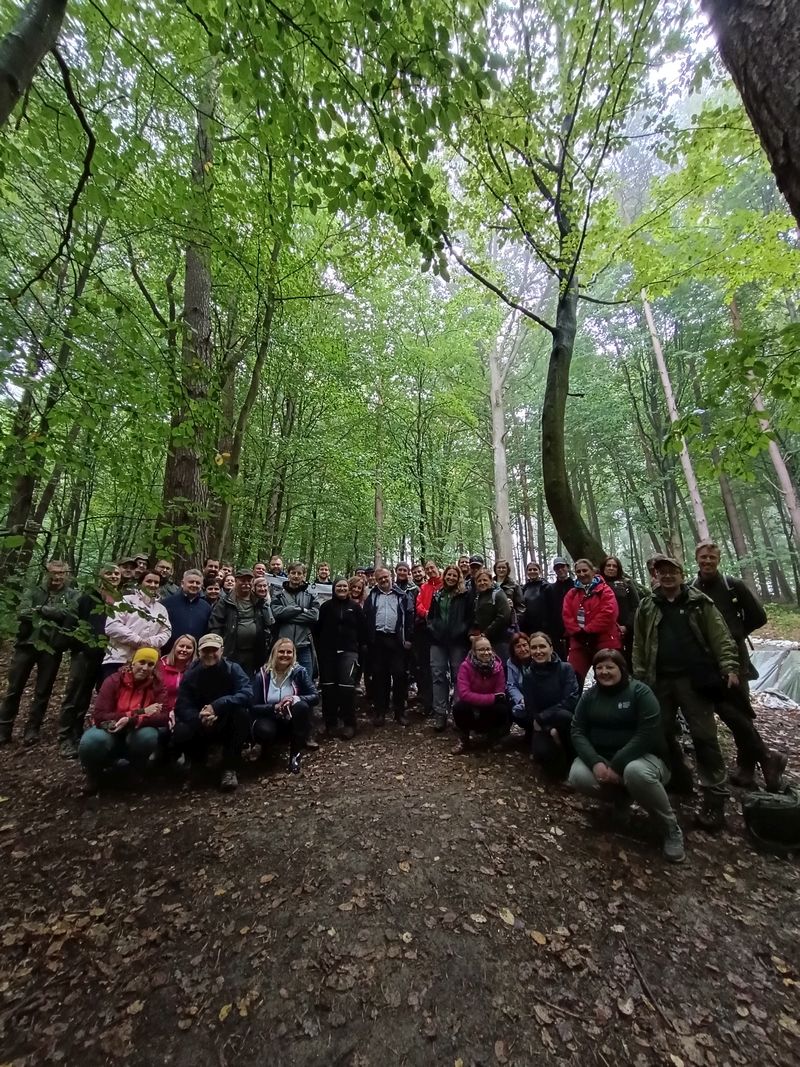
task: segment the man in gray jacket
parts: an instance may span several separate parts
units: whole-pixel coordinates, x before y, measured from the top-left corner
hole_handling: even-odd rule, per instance
[[[296,562],[290,564],[288,570],[288,580],[284,582],[282,588],[273,594],[271,604],[276,626],[275,638],[290,638],[296,646],[297,660],[307,671],[309,678],[314,677],[314,660],[312,638],[312,629],[319,620],[320,600],[312,594],[306,581],[306,566],[302,563]]]

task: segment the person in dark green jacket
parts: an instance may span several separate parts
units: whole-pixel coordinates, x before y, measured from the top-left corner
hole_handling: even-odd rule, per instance
[[[624,656],[617,650],[604,649],[597,652],[592,661],[596,684],[580,698],[572,721],[571,737],[576,754],[567,782],[574,788],[587,795],[618,797],[622,788],[652,817],[663,837],[663,855],[669,862],[681,862],[684,858],[683,836],[665,790],[670,775],[667,765],[667,752],[658,701],[650,688],[644,683],[630,679]]]

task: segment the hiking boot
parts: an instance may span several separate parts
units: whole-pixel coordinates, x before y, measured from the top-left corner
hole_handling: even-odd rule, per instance
[[[70,760],[78,759],[78,743],[72,738],[68,738],[61,741],[59,748],[59,753],[62,758]]]
[[[355,726],[351,725],[346,725],[342,728],[340,736],[344,740],[351,740],[356,736],[356,732]]]
[[[726,795],[705,790],[701,808],[696,814],[696,824],[703,830],[711,834],[716,834],[724,829]]]
[[[40,738],[39,735],[39,731],[37,728],[28,726],[25,729],[22,743],[24,747],[32,747],[39,743]]]
[[[676,820],[673,819],[671,825],[663,839],[662,854],[667,861],[673,863],[682,863],[685,859],[684,841],[682,831]]]
[[[755,761],[746,761],[739,759],[735,768],[730,773],[728,779],[730,783],[739,788],[754,790],[756,787],[755,773],[756,767]]]
[[[298,751],[289,757],[288,767],[289,773],[296,774],[300,774],[301,767],[302,753]]]
[[[451,751],[453,755],[460,755],[467,754],[470,750],[471,747],[470,742],[470,738],[467,736],[462,736],[458,741]]]
[[[447,726],[447,715],[439,713],[434,717],[433,729],[437,732],[443,732]]]
[[[769,751],[767,758],[761,761],[761,768],[767,791],[776,793],[782,791],[782,778],[788,764],[788,756],[784,753],[774,749]]]
[[[231,769],[223,771],[221,778],[220,785],[221,792],[231,792],[237,789],[238,785],[238,777],[236,771]]]

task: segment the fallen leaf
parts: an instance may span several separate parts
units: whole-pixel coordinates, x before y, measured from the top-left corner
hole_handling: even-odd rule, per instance
[[[669,1054],[670,1063],[675,1067],[685,1067],[684,1060],[680,1057],[674,1054]]]
[[[470,919],[477,924],[483,924],[487,922],[487,917],[479,913],[475,913],[470,915]]]
[[[220,1008],[218,1016],[220,1022],[224,1022],[227,1018],[231,1012],[233,1004],[229,1003],[224,1005]]]
[[[398,862],[398,868],[404,873],[409,873],[411,868],[410,863],[406,861]]]
[[[617,1006],[620,1012],[626,1016],[632,1016],[634,1012],[634,1003],[632,998],[630,997],[624,1000],[620,997],[617,1001]]]
[[[615,924],[611,926],[611,930],[616,933],[624,933],[625,929],[625,926],[621,924]]]
[[[778,1020],[779,1026],[796,1037],[800,1038],[800,1024],[797,1019],[782,1013],[780,1013]]]
[[[401,940],[406,944],[412,943],[413,938],[412,933],[405,931],[401,936]]]
[[[127,1006],[126,1012],[130,1015],[137,1015],[143,1010],[144,1006],[144,1002],[140,1000],[136,1000]]]
[[[261,876],[259,881],[261,885],[266,885],[274,881],[277,876],[275,873],[269,873]]]
[[[535,942],[540,945],[545,945],[547,940],[546,936],[541,932],[537,930],[532,930],[530,936]]]
[[[507,908],[502,908],[499,912],[499,916],[504,923],[509,926],[514,926],[515,918],[512,912]]]
[[[534,1007],[534,1011],[537,1018],[542,1024],[549,1025],[553,1023],[553,1018],[551,1013],[546,1006],[537,1003]]]
[[[494,1044],[494,1054],[497,1061],[504,1064],[508,1062],[508,1048],[506,1042],[503,1040],[496,1040]]]

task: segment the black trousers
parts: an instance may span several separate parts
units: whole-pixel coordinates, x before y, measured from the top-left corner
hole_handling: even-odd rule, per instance
[[[755,725],[755,717],[744,689],[737,694],[732,694],[730,698],[721,700],[715,707],[718,717],[728,728],[733,736],[737,751],[737,760],[740,765],[753,768],[767,758],[769,751]]]
[[[291,756],[303,749],[309,736],[311,708],[308,704],[301,700],[291,706],[291,719],[278,716],[273,707],[265,714],[253,719],[251,730],[253,741],[261,744],[263,748],[279,743],[289,743]]]
[[[453,704],[453,718],[456,728],[462,733],[468,735],[472,731],[483,734],[510,730],[511,722],[510,706],[507,700],[496,702],[486,706],[473,704],[459,700]]]
[[[222,745],[222,770],[233,770],[238,767],[242,750],[249,737],[250,731],[248,709],[236,707],[221,714],[212,727],[205,727],[198,718],[189,722],[177,722],[173,731],[173,745],[177,751],[200,763],[205,762],[210,748],[215,745]]]
[[[320,672],[322,695],[322,710],[325,724],[328,729],[335,728],[339,720],[346,726],[355,726],[355,688],[359,674],[358,654],[354,652],[341,651],[332,656],[320,657]]]
[[[92,694],[99,677],[104,653],[104,649],[84,649],[72,653],[68,680],[59,718],[59,739],[63,741],[72,739],[78,741],[83,733],[83,723],[91,702]]]
[[[0,706],[0,732],[10,735],[15,720],[18,714],[22,696],[34,668],[37,672],[34,695],[25,729],[39,730],[44,719],[52,691],[62,660],[63,652],[37,650],[31,645],[24,644],[15,646],[8,673],[8,687],[5,699]]]
[[[410,658],[414,677],[417,687],[419,703],[426,714],[431,714],[433,707],[433,690],[430,657],[431,642],[426,627],[418,627],[414,632],[412,639],[412,646]]]
[[[386,634],[378,632],[374,636],[370,651],[372,671],[372,698],[376,713],[380,716],[385,716],[389,709],[390,703],[397,718],[405,712],[408,684],[406,651],[399,637],[394,634]]]

